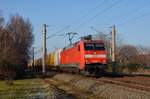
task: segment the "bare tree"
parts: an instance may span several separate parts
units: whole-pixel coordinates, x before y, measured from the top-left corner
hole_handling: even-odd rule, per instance
[[[18,53],[17,56],[20,58],[21,62],[20,64],[22,65],[26,65],[29,58],[30,50],[31,45],[32,47],[33,39],[33,33],[32,35],[33,30],[32,26],[29,20],[24,20],[21,16],[17,15],[14,16],[13,15],[7,25],[7,29],[10,33],[13,39],[14,44],[13,47],[14,48],[18,48],[16,49]]]
[[[107,34],[105,34],[102,32],[99,33],[95,36],[97,37],[95,38],[100,39],[104,41],[105,46],[106,50],[108,53],[109,54],[107,54],[109,59],[111,60],[112,55],[111,57],[112,53],[112,49],[111,40],[111,33]],[[116,49],[120,49],[119,48],[119,46],[123,45],[123,37],[122,39],[121,35],[117,34],[116,41]],[[117,50],[117,51],[118,51],[119,50]]]
[[[4,18],[0,13],[0,27],[3,27],[4,23]]]
[[[3,25],[4,21],[0,15],[0,31],[3,27]]]
[[[0,75],[4,76],[2,77],[5,78],[11,78],[15,76],[16,74],[15,75],[14,65],[18,63],[20,63],[16,61],[18,61],[18,57],[16,56],[16,52],[17,53],[15,49],[12,49],[13,42],[12,37],[11,37],[9,32],[7,30],[3,29],[1,32],[0,39],[0,72],[1,70]]]
[[[120,47],[118,47],[118,48],[116,52],[117,52],[116,55],[116,60],[121,72],[129,73],[136,72],[141,69],[143,69],[142,65],[141,58],[139,55],[139,51],[136,46],[130,45],[124,45]]]
[[[119,47],[117,50],[116,56],[117,58],[117,62],[120,64],[125,65],[133,63],[138,63],[137,60],[139,52],[138,51],[136,47],[132,45],[126,45]]]
[[[150,68],[150,48],[141,46],[139,46],[138,49],[140,53],[139,52],[139,57],[140,61],[143,66],[149,66]]]
[[[18,73],[22,73],[22,71],[27,64],[30,54],[30,49],[32,45],[33,41],[32,26],[29,20],[24,20],[21,16],[18,15],[12,16],[6,26],[4,26],[3,21],[0,21],[1,27],[4,27],[0,29],[0,76],[1,74],[8,77],[12,77],[15,72]]]
[[[0,34],[1,36],[4,24],[4,19],[2,15],[0,13]]]

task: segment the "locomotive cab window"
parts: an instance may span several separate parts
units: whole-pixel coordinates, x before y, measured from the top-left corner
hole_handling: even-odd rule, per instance
[[[105,50],[104,44],[100,43],[96,43],[98,44],[95,44],[95,50]]]
[[[85,50],[94,50],[94,44],[92,43],[85,43],[84,46]]]
[[[85,50],[105,50],[104,44],[102,43],[85,43],[84,46]]]

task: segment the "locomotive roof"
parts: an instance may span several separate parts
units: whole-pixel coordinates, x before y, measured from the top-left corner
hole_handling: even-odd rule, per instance
[[[79,44],[79,41],[76,42],[67,46],[63,48],[63,50],[67,49]]]
[[[94,43],[99,42],[103,43],[103,40],[81,40],[79,41],[78,41],[74,43],[63,48],[63,50],[67,49],[79,44],[80,41],[82,41],[88,43]]]
[[[90,42],[88,43],[93,42],[99,42],[103,43],[103,40],[83,40],[83,42]]]

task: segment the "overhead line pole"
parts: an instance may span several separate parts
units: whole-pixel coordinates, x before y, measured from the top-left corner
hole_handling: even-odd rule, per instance
[[[42,35],[43,33],[43,44],[42,48],[43,54],[43,61],[42,66],[43,64],[42,69],[43,74],[47,73],[46,72],[46,67],[45,69],[46,65],[45,67],[46,56],[47,52],[46,54],[47,51],[46,46],[46,34],[47,32],[46,27],[49,25],[43,24]]]
[[[34,46],[32,49],[32,69],[34,73]]]
[[[116,32],[115,25],[113,25],[112,28],[112,34],[111,32],[112,36],[112,43],[111,41],[112,45],[112,62],[115,62],[115,55],[116,43]]]

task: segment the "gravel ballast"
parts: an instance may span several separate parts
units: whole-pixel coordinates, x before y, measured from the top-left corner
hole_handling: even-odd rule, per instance
[[[53,77],[47,80],[52,80],[56,82],[57,82],[56,86],[61,89],[67,91],[65,92],[70,93],[76,95],[77,95],[78,98],[86,98],[103,99],[150,99],[150,92],[143,91],[130,88],[113,84],[101,82],[96,80],[80,76],[76,75],[66,74],[58,74]]]

